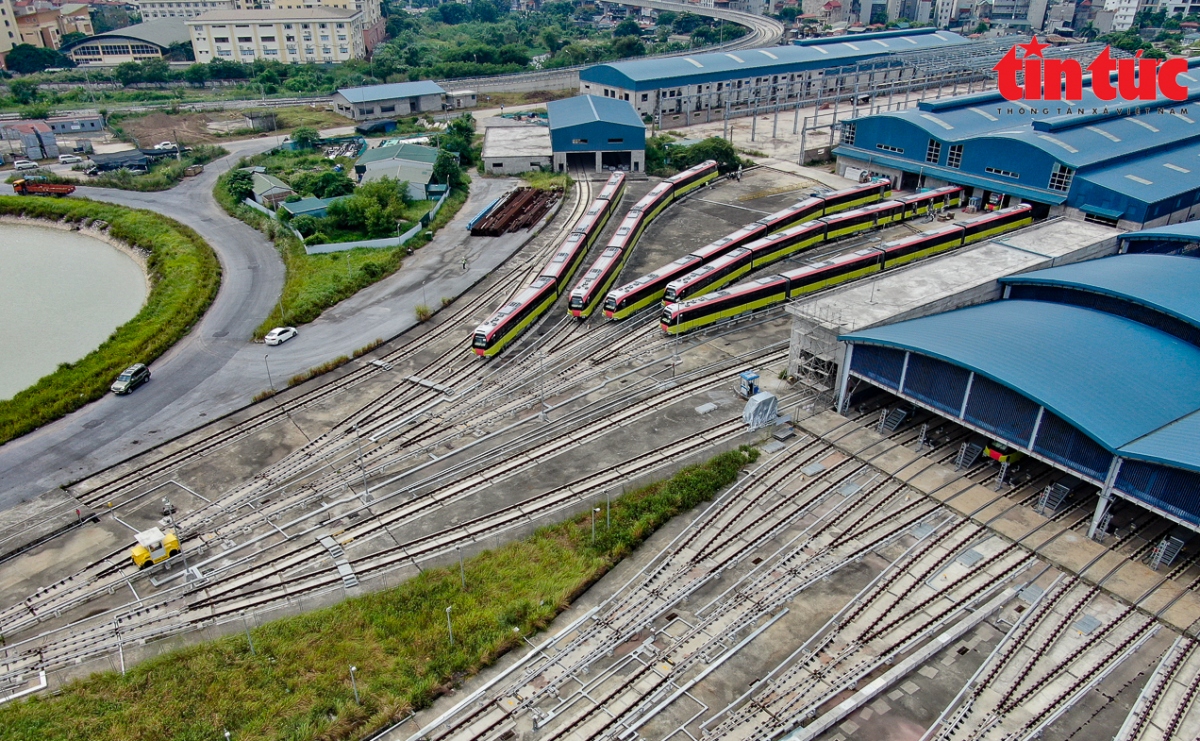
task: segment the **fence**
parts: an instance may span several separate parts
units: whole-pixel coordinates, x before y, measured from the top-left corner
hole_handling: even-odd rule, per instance
[[[434,206],[422,219],[420,223],[416,224],[406,232],[396,237],[340,243],[329,243],[317,245],[305,245],[306,254],[323,254],[344,251],[357,248],[385,248],[403,245],[431,223],[452,191],[448,188]]]

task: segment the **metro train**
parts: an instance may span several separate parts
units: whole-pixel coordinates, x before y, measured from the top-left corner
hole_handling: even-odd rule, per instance
[[[779,274],[760,278],[685,301],[664,306],[659,324],[668,334],[681,334],[729,318],[764,308],[876,272],[896,267],[917,259],[942,252],[1031,224],[1033,208],[1026,203],[916,235],[885,243],[879,247],[860,250]]]
[[[961,201],[963,190],[955,185],[872,204],[854,210],[837,213],[812,220],[757,240],[667,284],[663,294],[663,303],[677,303],[701,296],[736,281],[750,271],[764,267],[826,242],[878,227],[911,219],[928,212],[930,208],[956,207]]]
[[[609,292],[604,301],[604,314],[608,319],[621,320],[643,308],[659,301],[663,296],[668,284],[694,270],[704,266],[738,248],[794,225],[851,208],[889,198],[892,192],[890,179],[882,178],[845,189],[804,199],[785,209],[769,215],[703,247],[690,254]],[[909,198],[915,211],[920,206],[919,213],[925,213],[931,203],[941,199],[945,205],[957,205],[962,192],[960,188],[950,186]]]
[[[709,160],[667,179],[653,188],[629,210],[602,253],[571,291],[567,311],[573,316],[584,319],[590,316],[623,267],[637,241],[648,225],[669,203],[694,189],[714,180],[718,174],[716,161]]]
[[[568,235],[534,281],[515,295],[474,331],[472,349],[477,355],[490,357],[496,355],[547,310],[564,291],[581,264],[589,248],[593,245],[614,211],[625,190],[626,176],[621,172],[614,172],[583,216],[575,224]]]

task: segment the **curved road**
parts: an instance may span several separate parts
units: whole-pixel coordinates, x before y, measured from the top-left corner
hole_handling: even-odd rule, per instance
[[[276,250],[259,232],[225,214],[210,194],[217,176],[235,164],[239,157],[275,146],[276,138],[226,143],[231,155],[208,165],[202,176],[187,180],[172,190],[150,193],[79,187],[78,195],[162,213],[194,228],[217,252],[224,272],[218,298],[192,332],[151,365],[154,380],[127,397],[107,396],[30,434],[0,446],[0,510],[113,465],[248,404],[253,395],[270,387],[284,389],[288,378],[378,339],[392,338],[415,324],[415,305],[428,302],[436,307],[442,296],[457,296],[488,274],[531,236],[527,231],[494,239],[471,238],[461,224],[514,184],[512,178],[476,179],[465,208],[431,243],[406,260],[403,269],[324,312],[316,321],[302,327],[300,338],[272,348],[248,340],[279,298],[285,271]],[[469,270],[462,270],[462,258],[468,258]]]

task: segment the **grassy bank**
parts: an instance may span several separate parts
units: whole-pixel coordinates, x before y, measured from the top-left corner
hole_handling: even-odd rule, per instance
[[[188,332],[215,298],[222,274],[214,252],[193,230],[157,213],[78,199],[59,199],[0,197],[0,214],[74,223],[97,219],[110,223],[108,234],[146,253],[151,289],[144,308],[132,319],[120,327],[98,348],[77,362],[60,364],[59,368],[10,400],[0,401],[0,444],[31,431],[104,395],[119,372],[135,361],[149,364]]]
[[[274,242],[285,264],[286,276],[281,300],[255,332],[259,338],[272,328],[281,325],[296,325],[314,321],[321,312],[398,270],[407,248],[417,249],[430,241],[423,232],[411,240],[403,248],[361,248],[335,253],[307,255],[303,245],[290,230],[281,227],[272,219],[258,211],[236,201],[226,188],[228,174],[219,178],[213,192],[216,199],[228,213],[261,231]],[[456,190],[449,197],[429,228],[435,232],[449,222],[467,200],[466,191]]]
[[[588,515],[538,530],[534,535],[465,561],[467,591],[461,589],[457,568],[430,570],[392,590],[346,601],[335,607],[265,625],[252,632],[256,655],[251,654],[244,634],[184,649],[131,668],[127,675],[104,674],[66,686],[62,694],[0,708],[0,740],[24,741],[31,738],[124,741],[135,738],[219,739],[227,727],[235,739],[361,739],[415,709],[427,707],[435,698],[521,642],[521,637],[542,629],[578,595],[673,516],[707,500],[734,481],[740,469],[758,455],[752,448],[727,453],[612,501],[612,529],[599,528],[593,545]],[[445,607],[452,606],[455,645],[448,645]],[[363,704],[356,705],[348,671],[353,664]]]

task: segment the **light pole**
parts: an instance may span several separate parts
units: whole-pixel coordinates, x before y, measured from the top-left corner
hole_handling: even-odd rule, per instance
[[[266,369],[268,377],[270,389],[274,391],[273,381],[270,373],[268,360],[269,354],[264,354],[264,362]]]
[[[600,507],[596,507],[591,510],[591,535],[592,543],[594,544],[596,539],[595,520],[595,515],[600,511]]]
[[[451,614],[452,606],[448,606],[445,610],[446,613],[448,629],[450,645],[453,646],[454,642],[451,620]]]
[[[231,737],[231,733],[226,729],[225,728],[224,733],[224,734],[226,741],[230,741]]]
[[[350,677],[352,682],[352,686],[354,693],[356,704],[361,704],[355,678],[356,667],[352,665],[349,667],[350,673]]]
[[[422,304],[428,308],[428,305],[425,288],[426,281],[423,279],[421,284],[422,290]]]
[[[460,568],[460,577],[462,584],[462,588],[465,592],[466,589],[465,578],[465,571],[463,561],[462,551],[460,546],[456,546]]]

